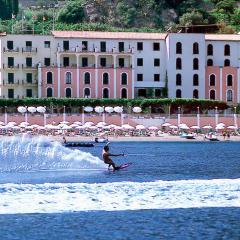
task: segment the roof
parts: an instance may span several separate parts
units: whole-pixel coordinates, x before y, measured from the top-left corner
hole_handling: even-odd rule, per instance
[[[93,39],[126,39],[151,40],[165,40],[165,39],[167,35],[166,33],[152,33],[132,32],[106,32],[88,31],[52,31],[53,36],[56,38],[74,38]]]
[[[0,32],[0,36],[6,36],[7,35],[6,32]]]
[[[240,35],[236,34],[206,34],[205,36],[205,40],[208,41],[240,41]]]

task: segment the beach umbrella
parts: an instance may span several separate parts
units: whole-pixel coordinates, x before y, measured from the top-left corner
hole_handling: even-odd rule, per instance
[[[104,122],[99,122],[99,124],[98,122],[96,126],[98,127],[102,127],[108,125]]]
[[[36,107],[28,107],[27,110],[31,113],[35,113],[37,111]]]
[[[68,130],[72,129],[72,127],[67,125],[66,125],[61,128],[64,130]]]
[[[221,130],[225,129],[225,127],[220,125],[221,126],[217,126],[216,129],[217,130]]]
[[[87,128],[84,126],[79,126],[75,129],[80,130]]]
[[[67,121],[61,121],[60,124],[63,124],[66,125],[70,123]]]
[[[133,130],[135,128],[133,127],[132,126],[128,124],[124,124],[123,126],[122,124],[122,128],[128,130]]]
[[[90,126],[89,129],[92,130],[96,130],[99,129],[95,126]]]
[[[83,125],[86,126],[91,126],[95,124],[92,122],[87,122]]]
[[[212,129],[212,126],[208,125],[207,125],[201,128],[205,129]]]
[[[110,113],[114,112],[114,108],[112,107],[105,107],[105,111],[108,113]]]
[[[218,123],[217,126],[225,126],[223,127],[227,126],[223,123]]]
[[[92,112],[93,110],[93,108],[89,106],[85,107],[84,106],[84,111],[87,112]]]
[[[132,109],[134,113],[141,113],[142,111],[143,110],[139,107],[135,107]]]
[[[234,130],[238,129],[237,128],[236,126],[228,126],[227,129]]]
[[[71,124],[70,127],[75,128],[79,126],[78,124]]]
[[[185,130],[189,130],[190,129],[186,124],[185,126],[181,126],[180,129]]]
[[[2,130],[10,128],[9,126],[0,126],[0,130],[1,128]],[[14,127],[13,125],[12,127]]]
[[[103,113],[104,112],[104,108],[100,106],[96,106],[98,107],[95,107],[94,111],[95,109],[95,112],[99,113]]]
[[[183,124],[179,124],[178,127],[181,128],[187,126],[185,123],[181,123]]]
[[[123,108],[118,106],[116,107],[114,107],[114,111],[117,113],[122,113],[123,112]]]
[[[5,125],[5,123],[0,121],[0,125]]]
[[[147,129],[154,131],[158,130],[158,127],[154,126],[152,126]]]
[[[196,130],[201,128],[198,126],[192,126],[189,128],[193,129],[197,129]]]
[[[161,125],[163,126],[161,127],[168,127],[172,125],[169,123],[165,123]]]
[[[43,126],[38,126],[37,129],[40,130],[45,130],[45,127]]]
[[[33,124],[32,127],[34,128],[38,128],[40,126],[36,124]]]
[[[124,129],[120,126],[115,126],[114,129],[117,130],[121,130]]]
[[[114,128],[118,125],[112,124],[111,124],[107,127]]]
[[[46,112],[46,108],[41,106],[40,106],[36,108],[36,111],[40,113],[45,113]]]
[[[178,129],[178,127],[174,125],[170,125],[172,126],[169,126],[169,128],[174,129]]]
[[[82,125],[82,123],[78,121],[77,121],[72,124]]]
[[[109,124],[109,126],[104,126],[103,129],[106,130],[110,130],[112,128]]]
[[[28,130],[31,130],[35,128],[32,126],[26,126],[27,131]]]
[[[18,125],[27,126],[31,124],[27,122],[22,122]]]
[[[16,122],[10,122],[6,125],[11,126],[17,125],[16,124]]]
[[[138,130],[143,130],[147,128],[143,125],[137,125],[136,128]]]
[[[19,130],[21,128],[18,126],[13,126],[12,129],[15,130]]]
[[[26,109],[28,108],[21,106],[17,108],[18,112],[23,113],[24,113],[28,110]]]

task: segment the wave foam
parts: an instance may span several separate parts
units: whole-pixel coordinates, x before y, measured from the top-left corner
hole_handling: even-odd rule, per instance
[[[97,184],[79,183],[74,184],[70,183],[38,184],[34,185],[30,184],[4,184],[0,185],[0,191],[1,195],[0,202],[0,214],[33,213],[52,213],[63,212],[100,210],[109,211],[115,211],[147,209],[162,209],[185,208],[220,207],[240,207],[240,179],[219,179],[215,180],[196,180],[174,181],[161,181],[140,183],[134,182],[102,183]]]

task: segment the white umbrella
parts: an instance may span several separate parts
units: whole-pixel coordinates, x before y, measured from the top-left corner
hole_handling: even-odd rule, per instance
[[[109,126],[104,126],[103,129],[106,130],[110,130],[112,128],[109,124]]]
[[[184,123],[178,125],[179,129],[180,128],[188,126]]]
[[[159,129],[155,126],[152,126],[147,129],[154,131],[158,130]]]
[[[198,126],[192,126],[189,128],[194,129],[200,129],[200,127]]]
[[[31,113],[35,113],[37,111],[36,107],[28,107],[27,110]]]
[[[169,123],[165,123],[161,125],[163,126],[161,127],[168,127],[172,125]]]
[[[104,122],[99,122],[96,126],[98,127],[102,127],[108,125]]]
[[[221,130],[225,129],[225,127],[220,125],[221,126],[217,126],[216,129],[217,130]]]
[[[38,128],[40,126],[36,124],[33,124],[32,127],[34,128]]]
[[[227,126],[223,123],[218,123],[217,126]]]
[[[228,126],[227,129],[237,130],[236,129],[238,128],[235,126]]]
[[[67,121],[64,121],[60,122],[60,124],[63,124],[66,125],[70,123]]]
[[[181,126],[180,129],[185,130],[189,130],[190,129],[186,124],[185,126]]]
[[[138,130],[143,130],[147,128],[143,125],[137,125],[136,128]]]
[[[95,107],[94,111],[95,109],[95,112],[100,113],[104,112],[104,108],[100,106],[96,106],[98,107]]]
[[[41,113],[45,113],[46,112],[46,108],[41,106],[39,106],[38,108],[37,106],[37,110],[36,108],[37,112]]]
[[[46,130],[47,129],[51,129],[53,130],[60,129],[58,128],[60,127],[56,126],[50,124],[49,124],[45,125]]]
[[[135,128],[133,127],[132,126],[128,124],[124,124],[123,126],[122,124],[122,128],[127,130],[131,130]]]
[[[23,113],[24,113],[28,110],[26,109],[28,108],[21,106],[17,108],[18,112]]]
[[[118,106],[116,107],[114,107],[114,111],[117,113],[122,113],[123,112],[123,108]]]
[[[81,130],[87,128],[84,126],[79,126],[75,129]]]
[[[92,122],[87,122],[83,125],[86,126],[91,126],[95,124]]]
[[[78,121],[77,121],[72,124],[82,125],[82,123]]]
[[[40,130],[45,130],[45,127],[43,126],[38,126],[37,129]]]
[[[120,126],[115,126],[114,129],[117,130],[121,130],[124,129]]]
[[[31,126],[26,126],[27,131],[28,130],[31,130],[35,127]]]
[[[71,127],[66,125],[61,128],[64,130],[69,130],[73,128]]]
[[[31,124],[27,122],[22,122],[18,125],[27,126]]]
[[[15,130],[19,130],[21,128],[18,126],[13,126],[12,129]]]
[[[62,128],[69,125],[65,124],[62,123],[57,126],[60,128]]]
[[[0,125],[5,125],[5,123],[0,121]]]
[[[78,124],[71,124],[70,127],[75,128],[79,126]]]
[[[0,129],[7,129],[11,127],[8,126],[0,126]],[[13,126],[12,125],[12,127],[13,127]]]
[[[111,124],[107,127],[114,128],[118,126],[114,124]]]
[[[174,125],[170,125],[172,126],[169,126],[169,128],[174,129],[178,129],[178,127]]]
[[[89,106],[85,107],[84,106],[84,111],[87,112],[92,112],[93,110],[93,108]]]
[[[134,113],[138,113],[142,112],[142,109],[139,107],[135,107],[132,109]]]
[[[208,125],[207,125],[201,128],[205,129],[212,129],[212,126]]]
[[[114,110],[114,108],[112,107],[105,107],[105,111],[109,113],[112,113]]]
[[[95,126],[90,126],[89,129],[92,130],[96,130],[99,129]]]

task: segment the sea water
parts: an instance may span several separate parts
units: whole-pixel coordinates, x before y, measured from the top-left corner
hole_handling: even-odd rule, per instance
[[[111,152],[128,154],[125,158],[120,157],[115,159],[117,163],[132,162],[133,164],[127,169],[110,173],[100,159],[103,144],[97,145],[93,148],[75,149],[67,149],[56,143],[50,143],[44,139],[15,139],[0,141],[0,154],[2,160],[0,166],[0,233],[1,239],[240,239],[240,166],[239,143],[230,142],[220,143],[190,143],[127,142],[110,143]]]

